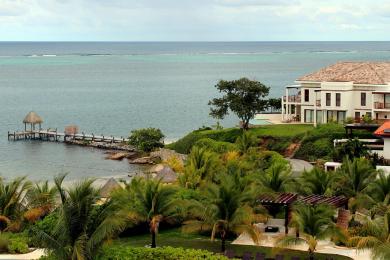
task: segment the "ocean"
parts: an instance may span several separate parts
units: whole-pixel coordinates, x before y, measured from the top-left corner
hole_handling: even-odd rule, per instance
[[[83,132],[108,135],[127,136],[133,128],[156,127],[162,129],[168,141],[180,138],[188,132],[204,125],[213,125],[216,121],[209,117],[208,101],[219,94],[213,86],[221,79],[229,80],[244,77],[258,80],[271,87],[270,97],[279,97],[283,94],[284,86],[293,83],[296,78],[338,61],[355,60],[390,60],[390,42],[385,42],[0,42],[0,176],[7,178],[26,176],[33,180],[50,179],[60,173],[69,173],[69,180],[87,177],[105,178],[109,176],[123,176],[142,170],[125,162],[104,160],[105,154],[100,150],[56,143],[32,141],[8,142],[6,131],[23,130],[23,117],[32,110],[38,113],[44,120],[43,128],[57,128],[62,131],[66,125],[76,124]],[[222,123],[226,127],[237,125],[238,119],[230,114]]]

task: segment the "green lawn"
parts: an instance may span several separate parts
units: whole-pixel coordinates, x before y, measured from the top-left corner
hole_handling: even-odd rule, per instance
[[[188,248],[203,249],[218,253],[220,250],[220,241],[211,242],[209,237],[193,234],[182,233],[179,229],[172,229],[166,230],[160,232],[157,237],[157,243],[158,247],[167,246]],[[240,256],[245,252],[252,252],[252,256],[259,252],[265,253],[268,257],[272,257],[276,254],[283,254],[288,257],[284,260],[290,260],[291,256],[298,256],[302,259],[307,258],[307,253],[301,251],[291,250],[285,250],[277,252],[272,251],[272,248],[254,246],[232,245],[228,242],[227,248],[236,252],[238,258]],[[144,234],[124,238],[120,238],[114,241],[114,244],[135,247],[142,247],[150,245],[150,234]],[[348,257],[335,255],[331,255],[331,259],[338,260],[351,260]],[[317,254],[316,259],[323,260],[330,257],[330,255]]]
[[[258,136],[264,136],[283,137],[292,137],[300,135],[305,133],[310,130],[314,129],[313,125],[307,124],[276,124],[274,125],[265,125],[263,126],[250,129],[250,131]]]

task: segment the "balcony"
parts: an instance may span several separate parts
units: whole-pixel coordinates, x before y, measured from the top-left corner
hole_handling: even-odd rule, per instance
[[[374,108],[377,109],[390,109],[390,103],[376,102],[374,102]]]
[[[301,103],[301,95],[289,95],[288,98],[288,102],[291,103]],[[286,96],[283,96],[283,101],[286,102]]]

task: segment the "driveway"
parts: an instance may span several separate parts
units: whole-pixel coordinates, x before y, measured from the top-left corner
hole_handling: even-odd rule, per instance
[[[294,176],[299,176],[304,170],[309,171],[312,169],[313,169],[313,164],[312,166],[309,162],[302,160],[298,159],[284,158],[289,161],[292,168],[292,172]]]

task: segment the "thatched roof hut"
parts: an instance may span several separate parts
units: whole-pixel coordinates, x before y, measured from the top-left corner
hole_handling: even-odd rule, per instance
[[[150,172],[156,177],[154,178],[160,179],[164,183],[172,183],[176,182],[177,178],[178,178],[177,173],[172,170],[172,168],[166,165],[160,164],[158,164],[152,168]]]
[[[41,124],[43,123],[43,119],[35,112],[34,111],[30,111],[25,117],[23,120],[23,122],[25,125],[25,130],[27,130],[27,124],[30,124],[31,128],[31,132],[33,130],[35,130],[35,125],[38,124],[39,124],[39,128],[41,128]]]
[[[120,184],[113,178],[110,178],[101,189],[100,192],[101,197],[106,198],[108,198],[113,191],[118,189],[122,188]]]

